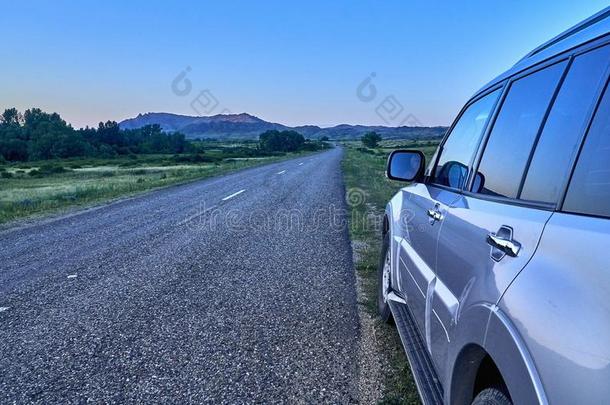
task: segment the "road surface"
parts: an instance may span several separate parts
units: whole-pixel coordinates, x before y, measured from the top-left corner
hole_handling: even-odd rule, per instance
[[[359,327],[340,166],[341,149],[333,149],[324,153],[250,169],[229,175],[169,188],[70,215],[0,232],[0,403],[162,402],[181,403],[323,402],[346,403],[357,401]]]

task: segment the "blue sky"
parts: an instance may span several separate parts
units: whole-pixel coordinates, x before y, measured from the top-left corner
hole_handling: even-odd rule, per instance
[[[576,2],[567,0],[539,1],[312,1],[290,4],[284,1],[253,2],[153,1],[60,1],[5,2],[0,15],[0,109],[39,107],[49,111],[56,111],[75,126],[94,125],[101,120],[119,120],[153,110],[195,115],[191,102],[207,89],[216,101],[207,105],[212,114],[224,111],[252,113],[264,119],[289,125],[386,124],[375,108],[389,95],[403,107],[403,115],[412,114],[424,125],[448,125],[471,94],[534,47],[608,5],[605,1]],[[368,103],[356,96],[358,86],[373,72],[377,97]],[[187,67],[192,91],[181,97],[172,92],[172,80]]]

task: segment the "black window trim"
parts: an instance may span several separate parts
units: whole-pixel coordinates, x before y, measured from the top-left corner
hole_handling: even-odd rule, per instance
[[[585,140],[607,86],[610,79],[610,63],[607,64],[606,69],[601,78],[602,83],[594,95],[595,102],[588,112],[579,139],[575,142],[578,146],[576,151],[571,157],[568,163],[568,174],[560,186],[558,196],[553,204],[556,211],[561,211],[573,172]],[[575,59],[585,54],[606,46],[610,46],[610,38],[605,37],[603,41],[597,41],[594,43],[589,43],[585,46],[577,48],[570,56],[570,61],[561,83],[560,90],[566,78]],[[544,120],[544,124],[536,139],[536,142],[533,148],[525,170],[526,175],[522,179],[522,183],[519,190],[518,198],[522,197],[521,196],[533,157],[547,120],[551,110],[549,110]],[[554,96],[551,106],[554,105],[558,92]]]
[[[498,107],[493,122],[489,124],[476,156],[473,168],[472,173],[476,173],[480,165],[492,131],[495,125],[498,114],[502,109],[507,96],[513,83],[516,81],[555,65],[566,62],[566,64],[560,78],[553,91],[553,95],[545,112],[535,138],[537,140],[546,123],[546,119],[552,107],[554,100],[558,93],[569,67],[573,55],[562,55],[546,61],[546,63],[536,65],[529,69],[522,71],[515,75],[508,78],[505,89],[502,95],[501,103]],[[473,175],[468,179],[465,190],[465,194],[476,197],[481,199],[527,206],[538,208],[553,209],[557,207],[556,203],[549,203],[521,200],[519,198],[523,181],[527,174],[527,170],[524,171],[520,183],[520,187],[517,194],[517,198],[513,198],[497,196],[492,196],[471,191],[475,176]],[[535,144],[533,145],[528,158],[531,159]],[[529,160],[525,169],[529,168]]]
[[[542,134],[544,131],[549,116],[552,110],[556,100],[563,86],[565,80],[570,70],[576,56],[571,54],[568,59],[561,76],[555,89],[548,106],[544,114],[530,150],[529,154],[519,186],[516,199],[521,199],[523,188],[529,172],[530,166],[534,156]],[[558,195],[552,205],[556,207],[558,202]]]
[[[608,219],[610,216],[604,216],[597,214],[584,213],[568,211],[564,209],[564,206],[568,191],[574,175],[577,165],[590,132],[591,127],[597,115],[600,106],[607,92],[610,92],[610,63],[606,69],[604,76],[605,83],[598,92],[595,106],[588,119],[585,130],[580,140],[580,144],[576,153],[574,154],[570,170],[559,198],[558,211],[570,214],[591,217]],[[610,46],[610,42],[604,45]]]

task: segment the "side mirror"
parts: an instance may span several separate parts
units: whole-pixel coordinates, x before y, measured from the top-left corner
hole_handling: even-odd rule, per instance
[[[421,151],[413,150],[396,150],[389,155],[386,173],[386,176],[390,179],[402,181],[418,182],[422,180],[423,178],[425,166],[425,157]]]

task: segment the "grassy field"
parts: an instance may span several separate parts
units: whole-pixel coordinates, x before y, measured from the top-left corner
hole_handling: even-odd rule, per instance
[[[0,165],[0,224],[27,217],[61,211],[71,207],[89,205],[106,201],[119,197],[133,195],[144,191],[189,181],[218,175],[253,166],[298,156],[300,154],[291,154],[262,157],[243,157],[244,153],[234,152],[225,145],[220,144],[214,146],[203,155],[137,155],[106,159],[68,159]]]
[[[389,180],[385,176],[385,168],[388,154],[395,149],[421,149],[429,160],[437,145],[434,141],[430,142],[398,141],[383,141],[378,149],[364,149],[360,142],[346,142],[344,159],[342,163],[349,203],[351,194],[361,196],[356,204],[350,204],[350,234],[357,260],[356,267],[362,288],[364,297],[360,297],[370,315],[375,318],[375,332],[379,353],[386,357],[383,361],[387,369],[384,376],[384,384],[383,403],[400,404],[416,404],[420,402],[410,370],[395,327],[384,324],[377,316],[377,269],[381,245],[381,220],[388,200],[405,184]]]

